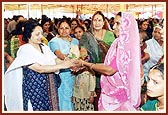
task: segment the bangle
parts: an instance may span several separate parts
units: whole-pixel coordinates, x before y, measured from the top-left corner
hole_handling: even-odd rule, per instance
[[[67,59],[66,58],[65,54],[63,57],[63,60]]]
[[[90,66],[90,69],[93,69],[94,64],[93,62]]]

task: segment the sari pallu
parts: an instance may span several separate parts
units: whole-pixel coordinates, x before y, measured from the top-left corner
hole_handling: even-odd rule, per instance
[[[106,31],[105,35],[104,36],[103,40],[99,40],[93,35],[93,31],[92,29],[94,28],[91,28],[91,30],[87,32],[85,32],[80,41],[80,46],[85,48],[86,49],[87,49],[89,57],[90,55],[90,59],[89,61],[93,63],[103,63],[107,52],[111,44],[114,40],[115,39],[114,34],[107,30]],[[98,109],[98,101],[100,94],[100,78],[101,74],[98,72],[96,72],[96,87],[95,92],[96,90],[97,98],[96,96],[94,103],[96,112]]]
[[[99,100],[99,105],[98,107],[99,111],[134,111],[139,107],[140,101],[141,84],[140,77],[140,48],[139,35],[137,23],[135,19],[132,14],[126,13],[122,13],[120,29],[120,33],[119,38],[116,39],[113,43],[108,51],[104,63],[104,65],[112,66],[110,67],[114,68],[112,63],[116,62],[117,70],[118,70],[115,74],[110,76],[103,75],[102,74],[100,83],[101,85],[101,94]]]
[[[90,58],[90,62],[97,63],[102,63],[104,61],[105,57],[106,54],[111,44],[114,40],[115,39],[113,35],[106,30],[105,37],[106,38],[102,38],[106,40],[107,41],[102,40],[101,42],[101,40],[97,40],[94,36],[92,31],[85,32],[82,37],[82,38],[79,42],[81,47],[85,47],[83,48],[87,49],[89,55],[91,59]],[[112,38],[107,38],[110,37]],[[109,40],[110,39],[112,40]]]
[[[146,81],[148,81],[148,77],[147,79],[148,75],[149,69],[153,66],[158,63],[159,59],[162,58],[163,54],[164,55],[163,51],[163,47],[154,39],[156,38],[153,38],[147,41],[146,42],[147,46],[146,50],[149,54],[150,55],[150,59],[145,63],[143,65],[144,73],[144,77]]]
[[[109,45],[102,41],[98,41],[99,46],[101,50],[102,55],[101,56],[101,57],[104,62],[105,57],[107,52],[110,47]]]

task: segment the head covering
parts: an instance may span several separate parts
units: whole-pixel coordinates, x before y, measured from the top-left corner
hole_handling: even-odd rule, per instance
[[[112,63],[116,62],[117,70],[118,70],[115,74],[110,76],[104,75],[101,76],[101,82],[100,80],[101,88],[101,94],[99,100],[99,110],[114,111],[134,111],[139,107],[140,101],[141,84],[140,75],[140,43],[138,27],[137,23],[134,17],[131,13],[123,12],[125,13],[122,12],[119,38],[116,39],[112,44],[110,48],[107,53],[104,63],[104,65],[108,65],[112,67]]]

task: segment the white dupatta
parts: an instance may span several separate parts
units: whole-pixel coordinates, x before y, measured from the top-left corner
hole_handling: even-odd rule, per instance
[[[150,57],[150,59],[143,65],[145,78],[148,79],[146,77],[148,76],[148,72],[151,67],[158,63],[159,59],[163,56],[163,47],[159,45],[159,43],[153,38],[151,39],[147,41],[146,40],[147,47],[146,51],[149,53]]]
[[[56,64],[55,61],[56,56],[54,54],[49,48],[49,47],[44,44],[43,43],[42,49],[44,53],[42,53],[37,50],[30,44],[26,44],[22,46],[18,49],[17,56],[13,63],[10,66],[5,73],[4,80],[4,87],[5,103],[8,111],[23,111],[23,106],[22,89],[22,83],[23,73],[22,66],[29,65],[29,64],[38,63],[42,65],[52,65]],[[30,107],[30,102],[29,105],[29,109],[33,110],[32,109],[32,107]]]

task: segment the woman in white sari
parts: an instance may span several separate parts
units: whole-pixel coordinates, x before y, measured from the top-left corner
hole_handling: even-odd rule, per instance
[[[58,103],[57,88],[59,87],[59,83],[58,74],[54,74],[60,70],[60,69],[64,69],[68,68],[73,65],[72,64],[72,60],[62,62],[58,61],[57,57],[52,52],[47,45],[43,44],[41,41],[42,37],[43,37],[42,33],[43,33],[42,29],[36,22],[32,21],[27,21],[24,27],[23,38],[23,39],[27,44],[24,45],[20,47],[17,53],[17,57],[8,69],[5,74],[4,79],[4,87],[5,103],[8,111],[46,111],[59,110]]]
[[[162,38],[163,32],[163,28],[159,27],[161,26],[157,26],[154,28],[153,35],[152,39],[151,39],[147,41],[146,42],[147,46],[146,50],[149,54],[150,58],[144,65],[143,63],[144,75],[146,82],[147,80],[148,72],[151,67],[158,63],[161,58],[162,58],[164,54],[163,53],[163,42]]]

